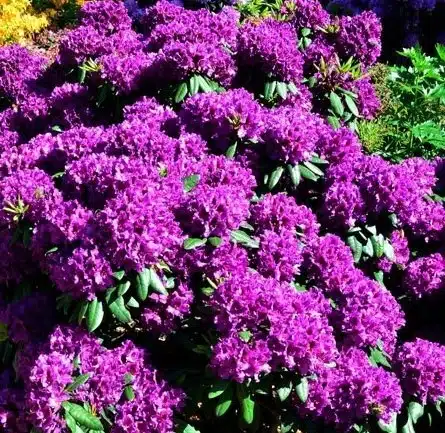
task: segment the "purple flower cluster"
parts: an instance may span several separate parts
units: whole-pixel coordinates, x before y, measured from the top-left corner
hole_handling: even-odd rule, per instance
[[[89,405],[98,413],[113,405],[115,409],[116,424],[112,431],[118,432],[124,431],[169,432],[172,428],[172,411],[182,406],[183,396],[181,392],[171,388],[147,362],[147,355],[143,350],[138,348],[128,340],[115,349],[106,349],[100,345],[99,341],[80,330],[75,328],[57,327],[46,340],[34,347],[32,355],[27,361],[26,366],[27,375],[23,376],[25,396],[21,416],[27,425],[46,431],[57,432],[65,431],[65,422],[63,412],[69,413],[69,403],[81,400]],[[124,390],[125,386],[131,386],[135,397],[130,401],[125,401]],[[85,381],[71,390],[69,386],[80,375],[87,375]],[[139,430],[142,420],[144,424],[144,430]]]

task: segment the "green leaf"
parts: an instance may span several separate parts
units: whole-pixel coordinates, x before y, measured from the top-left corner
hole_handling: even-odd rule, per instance
[[[246,395],[242,400],[241,404],[243,420],[245,421],[245,423],[249,425],[253,423],[254,419],[255,409],[255,401],[253,400],[252,399],[250,395]]]
[[[314,164],[323,165],[328,165],[329,163],[328,161],[319,157],[315,156],[313,156],[310,161],[311,162]]]
[[[377,365],[382,365],[388,368],[392,368],[385,354],[381,349],[377,348],[372,348],[370,354],[369,359],[372,365],[379,366]]]
[[[108,306],[111,312],[120,322],[125,323],[130,323],[132,320],[131,314],[127,308],[126,308],[124,300],[122,296],[118,296],[116,300],[109,304]]]
[[[284,171],[284,168],[282,167],[277,167],[271,174],[268,181],[268,186],[269,190],[272,190],[278,183]]]
[[[198,92],[199,88],[199,81],[196,76],[192,76],[189,81],[189,94],[192,96],[196,94]]]
[[[246,331],[240,331],[238,334],[240,338],[243,342],[248,343],[250,340],[253,334],[248,330],[244,330]]]
[[[66,391],[71,393],[84,384],[88,381],[91,375],[87,373],[88,374],[84,374],[80,375],[77,377],[75,379],[71,384],[66,387]]]
[[[141,301],[145,301],[147,298],[150,285],[150,273],[149,269],[145,268],[143,268],[141,272],[140,271],[136,277],[136,292],[138,297]]]
[[[303,164],[310,170],[315,174],[319,176],[324,176],[324,174],[322,170],[315,165],[308,161],[305,161]]]
[[[103,426],[100,420],[94,415],[85,410],[83,407],[77,404],[68,402],[65,402],[61,404],[65,410],[80,426],[85,427],[89,429],[95,430],[99,430],[99,431],[103,430]]]
[[[78,430],[77,429],[78,427],[75,419],[67,412],[65,414],[65,418],[66,424],[69,430],[73,433],[77,433]],[[36,432],[38,431],[36,430],[35,430]]]
[[[188,176],[182,179],[183,182],[184,192],[188,193],[189,192],[193,190],[197,185],[198,184],[200,179],[200,175],[196,174],[194,175]]]
[[[372,239],[368,239],[367,243],[366,244],[363,248],[363,253],[369,256],[369,257],[373,257],[374,253],[373,244],[371,240]]]
[[[259,248],[259,242],[251,237],[246,233],[240,230],[233,230],[231,233],[231,240],[236,243],[239,243],[244,246],[251,248]]]
[[[390,423],[387,424],[385,423],[381,420],[378,421],[378,425],[381,430],[386,433],[397,433],[397,416],[395,413],[392,418]]]
[[[148,271],[150,271],[150,287],[156,292],[164,295],[168,295],[168,292],[164,286],[161,279],[153,268],[152,268]]]
[[[287,98],[287,84],[283,82],[278,82],[277,85],[277,92],[278,94],[283,100]]]
[[[436,402],[435,407],[437,411],[442,418],[443,415],[442,409],[441,407],[441,403],[440,399]]]
[[[301,30],[301,35],[304,37],[306,37],[310,35],[311,33],[311,29],[309,28],[304,28],[302,29]]]
[[[118,296],[123,296],[129,289],[131,285],[132,284],[128,281],[124,282],[126,283],[119,284],[117,288],[117,292]]]
[[[186,96],[188,92],[187,84],[185,83],[181,83],[178,87],[174,97],[174,101],[175,103],[179,103],[183,101]]]
[[[207,80],[203,77],[199,75],[197,77],[199,84],[199,86],[203,92],[207,93],[212,91],[212,87],[209,84]]]
[[[415,433],[415,430],[410,417],[409,416],[406,423],[402,428],[402,433]]]
[[[220,396],[218,400],[218,402],[215,408],[215,416],[220,417],[227,413],[227,412],[231,406],[233,401],[233,390],[232,386],[228,386],[225,390]]]
[[[134,390],[132,386],[131,385],[127,385],[124,389],[124,394],[128,401],[130,401],[134,400],[135,396]]]
[[[359,117],[359,112],[356,104],[353,98],[347,94],[344,96],[345,102],[350,111],[355,117]]]
[[[418,138],[422,142],[426,142],[431,144],[435,147],[442,149],[445,149],[445,131],[441,127],[430,120],[420,124],[413,126],[411,131],[414,137]]]
[[[413,425],[415,425],[419,419],[423,416],[424,412],[424,406],[417,402],[413,401],[409,403],[408,410],[409,417],[411,418]]]
[[[92,301],[91,301],[88,307],[87,318],[86,322],[88,331],[92,332],[98,328],[102,322],[104,317],[104,310],[102,302],[96,298]]]
[[[228,147],[228,148],[225,155],[229,158],[233,158],[236,152],[237,148],[237,144],[235,141],[235,143]]]
[[[300,382],[296,387],[296,391],[297,395],[303,404],[307,401],[309,390],[309,385],[307,377],[303,377]]]
[[[89,302],[87,301],[82,301],[80,305],[78,315],[78,319],[77,321],[79,325],[83,322],[82,321],[84,318],[89,306]]]
[[[287,84],[287,87],[289,91],[293,94],[298,94],[298,89],[293,82],[291,82]]]
[[[384,252],[384,244],[385,240],[382,234],[377,234],[379,235],[372,235],[371,240],[374,252],[376,257],[378,258],[382,257],[382,256]]]
[[[277,393],[279,398],[282,402],[286,400],[290,395],[292,391],[293,386],[292,381],[288,380],[283,380],[280,385],[277,389]]]
[[[113,272],[113,276],[116,280],[121,281],[125,275],[125,271],[123,270],[119,270],[121,271],[118,271],[114,273]]]
[[[340,97],[334,92],[332,90],[329,97],[331,106],[335,114],[336,114],[341,117],[344,113],[344,107]]]
[[[341,125],[339,119],[337,117],[333,116],[328,116],[327,119],[328,119],[328,123],[335,129],[341,128],[340,127]]]
[[[179,427],[179,432],[177,433],[200,433],[200,431],[195,429],[192,425],[183,423],[184,424]]]
[[[211,237],[207,239],[212,246],[216,247],[220,246],[222,242],[222,238],[218,237]]]
[[[363,249],[363,245],[359,242],[355,236],[351,236],[347,238],[347,242],[351,249],[353,253],[354,262],[357,263],[359,262],[362,255]]]
[[[288,172],[292,182],[295,186],[298,186],[301,180],[301,175],[300,170],[298,165],[292,166],[294,165],[288,164],[287,167]]]
[[[223,394],[229,385],[229,381],[219,381],[217,382],[212,384],[211,391],[209,391],[208,396],[209,399],[213,399],[218,397]]]
[[[48,255],[58,251],[59,248],[58,247],[54,247],[50,249],[45,253],[45,256],[49,256]]]
[[[313,173],[313,172],[303,165],[299,165],[299,169],[302,177],[303,177],[306,179],[308,179],[316,182],[319,178],[318,176]]]
[[[129,307],[134,308],[139,308],[140,306],[139,302],[133,297],[131,297],[128,301],[126,305]]]
[[[384,254],[389,260],[394,261],[395,261],[395,254],[394,249],[390,242],[386,239],[384,241],[383,252]]]
[[[184,240],[183,247],[186,250],[192,250],[202,246],[206,244],[207,243],[207,239],[206,238],[202,239],[196,238],[188,238]]]
[[[271,82],[267,82],[265,83],[264,92],[264,96],[266,100],[270,100],[273,99],[276,90],[277,84],[276,80]]]

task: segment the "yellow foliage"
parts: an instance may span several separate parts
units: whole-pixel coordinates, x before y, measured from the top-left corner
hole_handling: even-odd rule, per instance
[[[43,11],[39,12],[32,7],[31,0],[0,0],[0,45],[16,42],[22,42],[37,32],[48,26],[58,15],[58,11],[64,7],[71,0],[52,0],[49,2],[51,6]],[[76,0],[76,3],[80,6],[88,0]]]
[[[29,0],[0,0],[0,44],[4,44],[14,42],[18,42],[22,41],[34,33],[37,32],[49,24],[47,17],[42,14],[37,14],[33,11]]]

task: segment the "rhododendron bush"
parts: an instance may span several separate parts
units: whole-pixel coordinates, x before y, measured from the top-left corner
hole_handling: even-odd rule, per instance
[[[90,1],[81,10],[79,26],[64,35],[54,62],[15,45],[0,49],[0,366],[0,427],[7,433],[157,432],[264,431],[412,432],[420,426],[440,428],[441,403],[445,396],[445,351],[439,311],[445,287],[445,259],[441,250],[445,232],[445,210],[442,203],[445,174],[443,161],[412,158],[397,165],[364,153],[354,131],[358,120],[375,116],[380,106],[367,72],[379,57],[381,27],[375,14],[367,12],[352,18],[333,19],[316,0],[297,0],[281,20],[241,20],[237,11],[228,5],[218,13],[190,10],[162,1],[146,8],[134,2]]]

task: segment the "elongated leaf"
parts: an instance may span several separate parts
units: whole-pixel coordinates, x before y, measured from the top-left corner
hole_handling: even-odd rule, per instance
[[[212,87],[209,84],[207,80],[203,77],[198,75],[197,77],[199,84],[199,86],[203,92],[207,93],[212,91]]]
[[[340,128],[341,124],[338,118],[334,116],[328,116],[327,119],[328,119],[328,123],[335,129],[336,129]]]
[[[147,299],[150,283],[150,273],[149,269],[145,268],[136,276],[136,292],[138,297],[141,301],[145,301]]]
[[[348,237],[347,242],[351,249],[353,253],[354,262],[357,263],[359,262],[362,255],[363,249],[363,245],[359,242],[355,236],[352,236]]]
[[[244,232],[240,230],[235,230],[231,232],[231,240],[237,243],[239,243],[247,247],[252,248],[259,248],[259,242],[256,240],[252,238],[247,234]]]
[[[376,257],[380,258],[383,254],[384,252],[384,240],[385,242],[383,235],[379,234],[371,237],[371,240],[374,251]]]
[[[85,316],[86,313],[88,309],[89,303],[88,301],[82,301],[82,303],[80,305],[78,315],[78,319],[77,321],[79,325],[80,325]]]
[[[222,239],[219,237],[211,237],[207,239],[212,246],[216,247],[220,246],[222,242]]]
[[[288,380],[284,380],[277,389],[277,393],[279,398],[282,402],[286,400],[290,395],[292,391],[293,386],[292,381]]]
[[[359,112],[356,104],[353,98],[350,96],[346,94],[344,97],[346,105],[350,111],[354,116],[359,117]]]
[[[129,307],[134,308],[139,308],[140,306],[139,302],[133,297],[131,297],[128,301],[126,305]]]
[[[329,97],[332,109],[333,109],[334,113],[341,117],[344,113],[344,107],[340,97],[334,92],[332,90]]]
[[[264,92],[264,96],[266,100],[270,100],[274,97],[277,85],[277,82],[275,81],[271,81],[273,82],[266,82],[265,85]]]
[[[283,100],[287,98],[287,84],[283,82],[278,82],[277,85],[277,92],[278,94]]]
[[[132,386],[133,385],[127,385],[124,389],[124,394],[128,401],[130,401],[134,400],[135,396],[134,390]]]
[[[319,176],[324,176],[324,174],[322,170],[315,165],[308,161],[305,161],[303,164],[310,170],[315,174]]]
[[[296,391],[297,395],[303,404],[307,401],[309,390],[309,386],[308,379],[304,377],[303,377],[300,382],[296,387]]]
[[[381,430],[386,433],[397,433],[397,415],[394,414],[392,418],[390,423],[387,424],[380,420],[378,421],[378,425]]]
[[[127,308],[126,308],[124,300],[122,296],[118,296],[115,301],[109,304],[108,306],[111,312],[120,322],[125,323],[130,323],[132,320],[131,314]]]
[[[104,310],[102,302],[96,298],[90,302],[88,309],[87,316],[87,323],[86,321],[88,332],[92,332],[98,328],[102,322],[104,317]]]
[[[77,433],[77,427],[78,427],[75,419],[67,412],[65,414],[65,418],[66,424],[71,433]],[[37,433],[37,430],[33,430],[36,431]]]
[[[236,152],[237,148],[237,144],[236,142],[230,146],[229,147],[226,152],[226,156],[229,158],[233,158]]]
[[[366,244],[363,248],[363,253],[369,256],[369,257],[373,257],[374,255],[374,251],[373,244],[371,240],[372,239],[368,239],[367,243]]]
[[[251,397],[249,394],[248,396],[244,397],[241,403],[243,420],[245,421],[245,423],[249,425],[253,423],[254,419],[255,411],[255,402]]]
[[[406,423],[402,428],[402,433],[416,433],[410,417],[408,417],[408,419]]]
[[[271,174],[268,181],[268,186],[269,190],[272,190],[278,183],[284,171],[284,168],[282,167],[277,167]]]
[[[174,101],[175,103],[179,103],[183,101],[186,96],[188,92],[188,88],[186,83],[181,83],[178,87],[174,97]]]
[[[297,94],[298,93],[298,89],[293,82],[291,82],[287,84],[287,87],[289,91],[293,94]]]
[[[118,296],[123,296],[129,289],[131,285],[132,284],[128,281],[124,282],[126,283],[119,284],[117,288],[117,292]]]
[[[202,246],[206,244],[207,243],[207,239],[206,238],[202,239],[196,238],[188,238],[184,240],[184,242],[183,246],[185,250],[192,250]]]
[[[389,260],[394,261],[395,261],[395,254],[394,249],[390,242],[386,239],[385,238],[383,249],[384,254]]]
[[[68,392],[72,392],[84,384],[88,381],[91,375],[89,374],[82,374],[75,378],[75,379],[71,384],[66,387],[66,391]]]
[[[413,424],[415,425],[419,419],[423,416],[424,412],[424,406],[417,402],[413,401],[409,403],[408,409],[408,413],[411,419]]]
[[[301,175],[300,170],[298,165],[296,165],[294,166],[289,164],[288,166],[287,164],[287,169],[292,182],[295,186],[298,186],[301,181]]]
[[[151,268],[150,271],[150,287],[156,292],[164,295],[168,295],[168,292],[164,286],[161,279],[153,268]]]
[[[311,163],[319,165],[328,165],[329,163],[328,161],[319,157],[315,156],[313,156],[310,161]]]
[[[299,165],[299,169],[302,177],[303,177],[306,179],[313,180],[311,181],[316,181],[320,178],[318,176],[313,173],[313,172],[303,165]]]
[[[233,402],[233,391],[232,386],[228,386],[225,391],[221,394],[218,400],[218,403],[215,408],[215,416],[220,417],[227,413]]]
[[[229,385],[229,381],[219,381],[211,385],[213,386],[212,387],[210,392],[209,390],[208,397],[209,399],[213,399],[218,397],[223,394]]]
[[[118,271],[114,273],[113,272],[113,276],[116,280],[121,281],[125,275],[125,271],[123,270],[119,270],[121,271]]]
[[[62,405],[67,413],[68,412],[71,417],[81,426],[94,430],[99,430],[99,431],[103,430],[103,426],[100,420],[94,415],[85,410],[82,406],[74,403],[64,402]]]
[[[436,124],[432,121],[428,121],[421,124],[416,125],[412,128],[412,132],[413,136],[417,138],[423,142],[429,143],[438,148],[443,149],[445,148],[445,131],[440,126]]]
[[[199,81],[196,76],[192,76],[189,81],[189,94],[192,96],[196,94],[198,92],[199,88]]]

